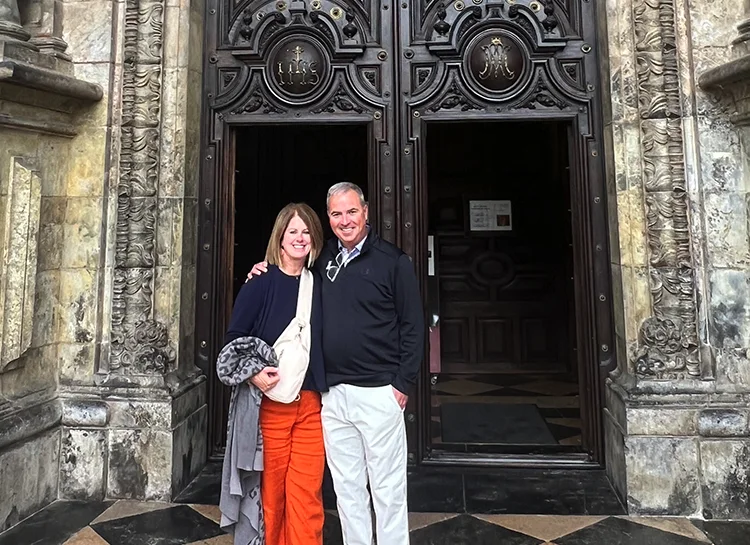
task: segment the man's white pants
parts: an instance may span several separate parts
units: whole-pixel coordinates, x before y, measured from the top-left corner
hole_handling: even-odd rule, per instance
[[[342,384],[332,387],[322,398],[322,422],[326,453],[337,498],[337,505],[345,545],[373,545],[373,540],[370,492],[375,506],[377,545],[409,545],[407,493],[407,445],[403,412],[395,397],[391,386],[375,387],[361,387]],[[366,490],[369,476],[370,493]]]

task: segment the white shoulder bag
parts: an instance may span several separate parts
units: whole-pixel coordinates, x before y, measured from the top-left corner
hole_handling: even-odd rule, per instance
[[[280,403],[290,403],[297,400],[309,366],[311,335],[310,322],[314,281],[312,273],[305,267],[301,275],[295,316],[276,341],[273,346],[278,359],[278,372],[280,379],[276,385],[264,394],[269,398]]]

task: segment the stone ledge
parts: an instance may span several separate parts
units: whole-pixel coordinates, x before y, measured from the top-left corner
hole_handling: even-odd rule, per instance
[[[52,393],[45,391],[0,405],[0,449],[17,443],[60,425],[62,410],[58,397],[51,397]]]
[[[697,381],[692,385],[667,383],[662,385],[653,383],[643,383],[636,386],[625,386],[611,379],[606,382],[612,392],[619,396],[627,407],[667,406],[672,407],[706,407],[711,406],[722,407],[750,406],[750,392],[722,392],[716,391],[715,381]]]
[[[76,136],[77,132],[73,129],[71,125],[49,121],[38,121],[27,119],[21,119],[4,113],[0,113],[0,126],[4,126],[16,129],[37,132],[70,138]]]
[[[705,72],[699,77],[699,84],[701,88],[708,89],[724,89],[741,82],[745,83],[750,82],[750,54],[733,60]]]
[[[103,96],[103,90],[99,85],[83,81],[68,75],[6,58],[0,61],[0,82],[8,82],[24,87],[48,92],[84,101],[93,102],[101,100]]]
[[[610,380],[607,389],[607,416],[620,432],[629,437],[666,437],[670,436],[719,438],[750,437],[750,412],[744,409],[750,405],[750,393],[728,393],[702,392],[667,394],[634,391]]]
[[[732,123],[739,126],[750,126],[750,55],[744,55],[717,67],[709,70],[699,76],[699,85],[702,89],[712,91],[722,91],[731,95],[734,100],[736,111],[731,117]]]

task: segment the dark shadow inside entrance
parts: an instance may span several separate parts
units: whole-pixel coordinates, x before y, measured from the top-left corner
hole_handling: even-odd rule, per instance
[[[325,199],[327,190],[333,183],[348,181],[359,184],[367,195],[368,173],[367,142],[367,125],[294,125],[264,125],[243,127],[237,130],[235,176],[234,290],[235,297],[253,264],[263,258],[270,233],[276,216],[282,207],[291,202],[305,202],[319,214],[327,239],[331,234],[326,215]]]
[[[336,182],[349,181],[359,184],[367,197],[368,185],[368,125],[318,124],[287,124],[283,125],[258,125],[239,127],[235,135],[234,187],[234,231],[227,234],[234,239],[225,242],[234,250],[224,267],[231,267],[231,296],[226,292],[227,299],[233,302],[255,263],[264,259],[269,237],[278,211],[291,202],[305,202],[318,213],[327,238],[331,235],[326,214],[326,196],[328,188]],[[209,379],[209,405],[211,409],[209,425],[209,456],[215,460],[223,457],[230,389],[222,385],[212,372]],[[223,338],[229,315],[220,324],[219,339]]]
[[[568,139],[567,124],[552,122],[465,122],[429,124],[426,139],[428,241],[429,259],[426,296],[430,326],[431,417],[431,448],[446,451],[526,454],[582,451],[582,424],[575,321]]]

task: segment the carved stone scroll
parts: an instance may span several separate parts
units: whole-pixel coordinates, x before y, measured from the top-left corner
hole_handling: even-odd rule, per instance
[[[0,373],[14,367],[13,362],[19,359],[31,345],[36,286],[38,239],[41,201],[41,185],[39,176],[32,160],[14,156],[12,163],[7,194],[0,196],[0,211],[6,210],[0,220],[4,223],[0,226],[2,255],[0,274]]]
[[[636,374],[643,378],[668,379],[699,377],[701,372],[697,325],[696,287],[688,217],[677,45],[675,35],[675,0],[635,0],[633,7],[635,25],[638,96],[643,157],[643,180],[647,219],[647,239],[649,251],[650,284],[654,315],[641,325],[638,351],[635,356]]]
[[[117,191],[117,206],[115,260],[112,306],[111,343],[109,370],[116,373],[139,374],[164,373],[175,360],[175,353],[169,341],[165,325],[153,319],[153,296],[157,203],[161,125],[162,56],[164,4],[162,0],[127,0],[125,9],[123,89],[121,133],[120,170]]]

